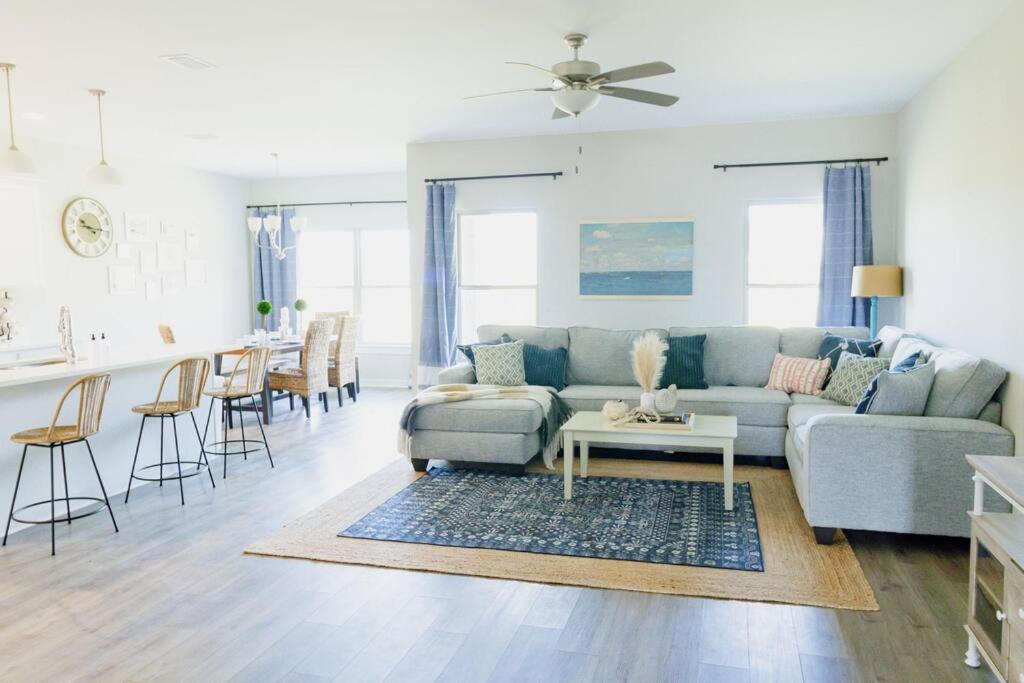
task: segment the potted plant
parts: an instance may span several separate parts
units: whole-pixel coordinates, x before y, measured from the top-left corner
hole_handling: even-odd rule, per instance
[[[265,332],[267,329],[267,317],[273,311],[273,307],[270,301],[264,299],[258,302],[256,308],[257,312],[261,315],[261,322]]]
[[[297,325],[296,329],[297,333],[301,335],[304,329],[303,324],[303,312],[308,309],[308,304],[303,298],[297,298],[294,303],[294,308],[297,313]]]

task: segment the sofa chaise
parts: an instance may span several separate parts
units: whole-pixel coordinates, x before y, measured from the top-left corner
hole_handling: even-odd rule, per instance
[[[886,328],[891,340],[882,353],[911,350],[924,350],[936,359],[936,378],[925,416],[854,415],[854,408],[813,396],[766,389],[775,354],[816,358],[825,328],[729,327],[676,327],[654,330],[662,337],[704,334],[704,373],[709,389],[680,389],[677,412],[737,416],[736,455],[768,456],[776,467],[789,467],[804,514],[820,542],[830,542],[837,528],[960,536],[969,536],[968,510],[974,495],[965,453],[1013,456],[1013,435],[1000,425],[1001,405],[992,398],[1006,374],[993,363],[962,352],[937,347],[895,328]],[[483,399],[421,407],[413,416],[410,456],[414,468],[425,471],[429,459],[498,464],[521,468],[540,452],[541,409],[530,399]],[[545,348],[567,348],[566,386],[558,394],[572,410],[600,410],[606,400],[620,399],[636,406],[641,391],[633,380],[629,356],[633,341],[648,330],[610,330],[585,327],[564,328],[484,325],[477,330],[480,340],[498,339],[503,334]],[[472,364],[462,363],[441,372],[440,383],[475,383]],[[836,335],[867,338],[867,328],[827,328]]]

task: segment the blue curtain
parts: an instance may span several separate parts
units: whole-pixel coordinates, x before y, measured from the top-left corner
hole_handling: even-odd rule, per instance
[[[870,167],[858,166],[842,168],[826,168],[824,179],[824,226],[818,316],[817,323],[821,326],[834,326],[867,325],[869,317],[869,299],[851,297],[852,272],[853,266],[873,264],[871,209]]]
[[[437,383],[439,370],[455,364],[457,333],[457,270],[455,260],[455,185],[431,184],[426,187],[426,206],[424,263],[419,358],[419,387],[431,386]]]
[[[254,327],[259,327],[262,318],[255,312],[255,303],[263,299],[269,300],[273,306],[273,311],[267,319],[268,330],[277,330],[281,307],[288,307],[292,314],[292,320],[295,320],[293,308],[297,295],[296,253],[292,249],[284,260],[278,260],[271,249],[268,235],[261,229],[259,236],[259,245],[266,248],[253,245],[253,305]],[[282,222],[282,247],[295,246],[295,235],[291,228],[291,220],[295,213],[294,209],[286,208],[281,210]],[[251,209],[249,215],[263,217],[275,213],[276,209]]]

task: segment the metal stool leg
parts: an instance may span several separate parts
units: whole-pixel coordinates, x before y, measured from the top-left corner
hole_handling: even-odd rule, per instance
[[[28,445],[26,444],[23,449],[23,452],[18,471],[15,488],[13,493],[9,515],[6,526],[2,545],[5,546],[8,538],[9,530],[13,516],[15,505],[15,503],[20,486],[20,481],[22,474],[24,464],[27,453]]]
[[[223,451],[222,455],[223,463],[223,473],[222,477],[226,480],[227,464],[228,457],[227,452],[228,448],[226,443],[225,443],[222,449]],[[222,399],[222,404],[227,406],[228,413],[230,411],[230,399]],[[225,430],[224,434],[224,438],[225,442],[227,441],[227,431]]]
[[[247,461],[247,450],[244,427],[244,413],[242,404],[240,398],[236,407],[238,411],[239,423],[243,446],[243,459]],[[257,414],[257,422],[259,418]]]
[[[134,474],[140,449],[141,441],[146,420],[146,415],[143,416],[140,426],[140,430],[137,442],[137,445],[133,461],[132,467],[125,498],[125,504],[127,503],[132,483],[134,479]]]
[[[50,521],[51,531],[51,556],[55,556],[55,496],[54,473],[54,448],[51,444],[49,449],[51,495],[51,517]]]
[[[180,451],[176,426],[176,415],[171,415],[174,437],[177,463],[179,487],[181,498],[181,505],[185,504],[183,489],[183,481],[180,456]]]
[[[194,415],[191,411],[189,414],[192,420],[194,427],[194,429],[200,444],[202,460],[206,464],[213,488],[216,488],[215,483],[205,449],[204,439],[200,436]],[[197,464],[197,471],[201,465]]]
[[[274,467],[270,449],[262,423],[262,421],[258,419],[257,422],[259,426],[263,440],[264,445],[272,468]],[[250,401],[251,399],[255,412],[256,408],[256,404],[253,396],[250,396]]]
[[[162,487],[164,482],[163,477],[164,455],[164,426],[165,416],[160,414],[160,456],[159,479],[159,486]]]
[[[95,472],[109,513],[116,532],[119,532],[111,507],[109,499],[106,493],[104,485],[88,440],[84,439]]]
[[[70,497],[68,484],[66,462],[64,444],[62,441],[60,446],[62,466],[62,470],[64,485],[67,518],[67,522],[70,526],[71,522]]]

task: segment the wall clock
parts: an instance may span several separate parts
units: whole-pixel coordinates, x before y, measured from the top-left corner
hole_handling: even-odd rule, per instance
[[[113,224],[110,215],[102,204],[94,199],[86,197],[79,197],[69,202],[64,210],[61,223],[62,234],[67,245],[77,254],[84,257],[97,257],[105,253],[114,241]]]

